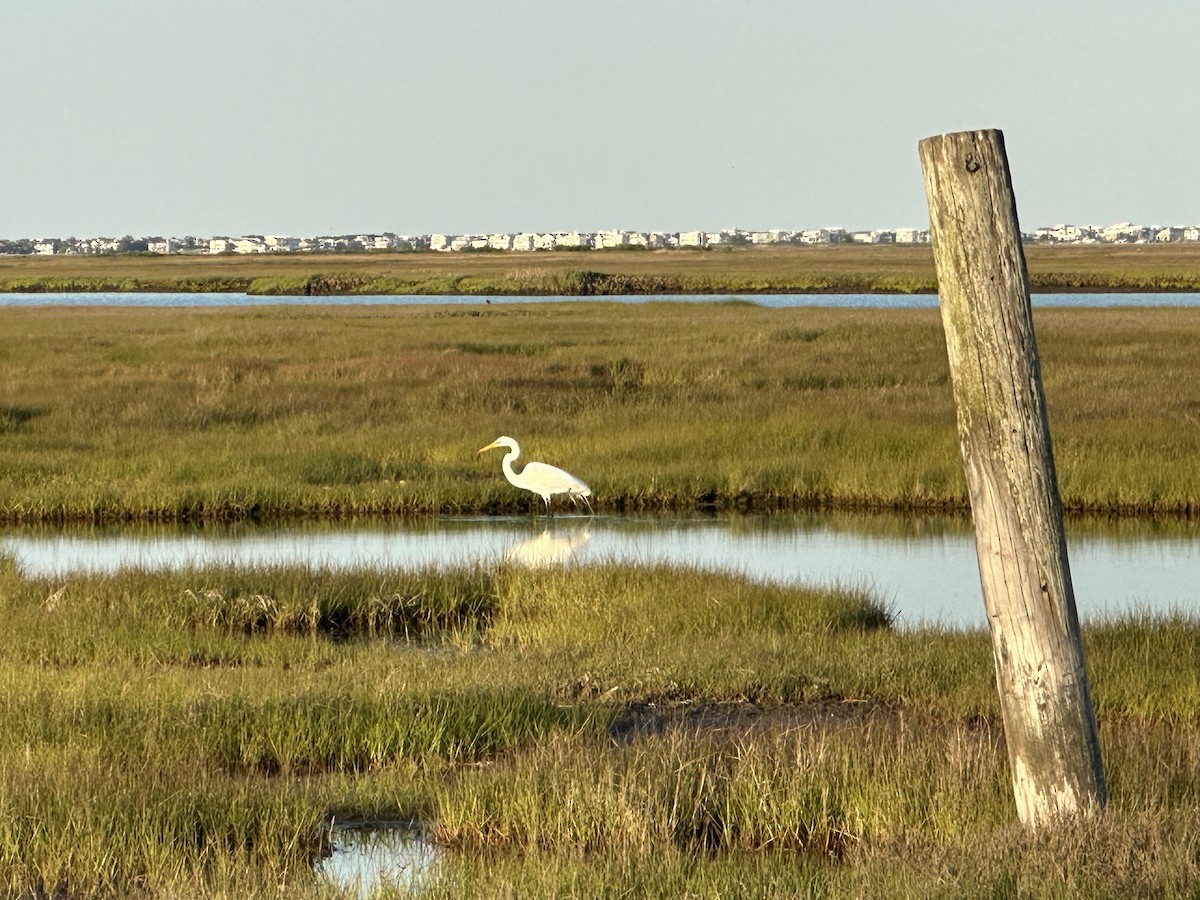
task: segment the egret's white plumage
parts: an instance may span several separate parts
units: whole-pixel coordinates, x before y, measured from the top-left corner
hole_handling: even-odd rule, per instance
[[[517,441],[507,436],[501,436],[477,452],[481,453],[499,447],[505,447],[509,449],[502,461],[503,471],[508,481],[515,486],[541,496],[549,512],[552,495],[566,494],[576,506],[581,499],[591,512],[589,497],[591,492],[587,484],[575,476],[557,467],[539,462],[527,462],[520,472],[515,471],[512,464],[520,455],[520,448]]]

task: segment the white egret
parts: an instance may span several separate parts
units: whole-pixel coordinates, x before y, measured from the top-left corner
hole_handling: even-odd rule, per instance
[[[583,500],[590,514],[592,510],[589,499],[591,492],[587,484],[575,476],[557,467],[539,462],[527,462],[519,473],[514,470],[512,465],[520,455],[520,448],[517,441],[507,436],[501,436],[477,452],[481,453],[499,447],[507,447],[509,451],[502,460],[503,472],[509,482],[516,487],[529,491],[542,497],[548,513],[553,495],[566,494],[576,506],[578,500]]]

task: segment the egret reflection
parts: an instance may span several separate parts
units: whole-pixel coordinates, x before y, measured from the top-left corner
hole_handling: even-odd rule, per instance
[[[565,565],[573,560],[578,552],[591,538],[587,526],[564,533],[558,533],[548,528],[539,535],[516,544],[508,549],[506,557],[509,561],[532,568],[541,568]]]

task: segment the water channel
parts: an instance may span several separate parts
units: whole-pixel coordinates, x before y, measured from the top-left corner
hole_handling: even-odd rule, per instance
[[[353,523],[244,524],[195,528],[143,525],[106,528],[52,528],[43,526],[0,530],[0,553],[10,554],[24,573],[68,578],[72,572],[113,570],[125,566],[153,568],[226,564],[301,564],[336,567],[362,565],[405,568],[471,563],[490,565],[505,560],[532,566],[582,564],[616,560],[648,564],[665,562],[740,573],[759,580],[868,586],[895,611],[899,628],[929,623],[965,628],[985,625],[974,545],[969,519],[952,516],[812,513],[753,516],[663,516],[451,517]],[[1200,522],[1173,520],[1088,520],[1067,522],[1069,557],[1078,608],[1084,619],[1106,618],[1130,612],[1200,614]]]
[[[581,301],[635,303],[666,301],[699,303],[740,300],[771,308],[799,307],[866,308],[937,308],[939,298],[934,294],[808,294],[618,295],[586,297],[499,295],[412,295],[272,296],[229,293],[93,292],[79,293],[0,293],[0,306],[85,306],[190,307],[239,307],[269,305],[355,306],[372,304],[393,305],[451,305],[468,306]],[[1200,307],[1200,293],[1155,293],[1133,292],[1103,293],[1075,292],[1071,293],[1033,293],[1030,299],[1033,307],[1101,308],[1106,307]]]

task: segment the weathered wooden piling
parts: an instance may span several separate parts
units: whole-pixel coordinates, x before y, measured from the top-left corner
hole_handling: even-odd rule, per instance
[[[972,510],[983,595],[990,628],[1012,780],[1019,816],[1032,829],[1104,807],[1106,787],[1068,562],[1062,516],[1033,327],[1028,277],[1003,137],[998,129],[931,136],[918,143],[931,222],[931,237],[957,413],[958,430]]]

